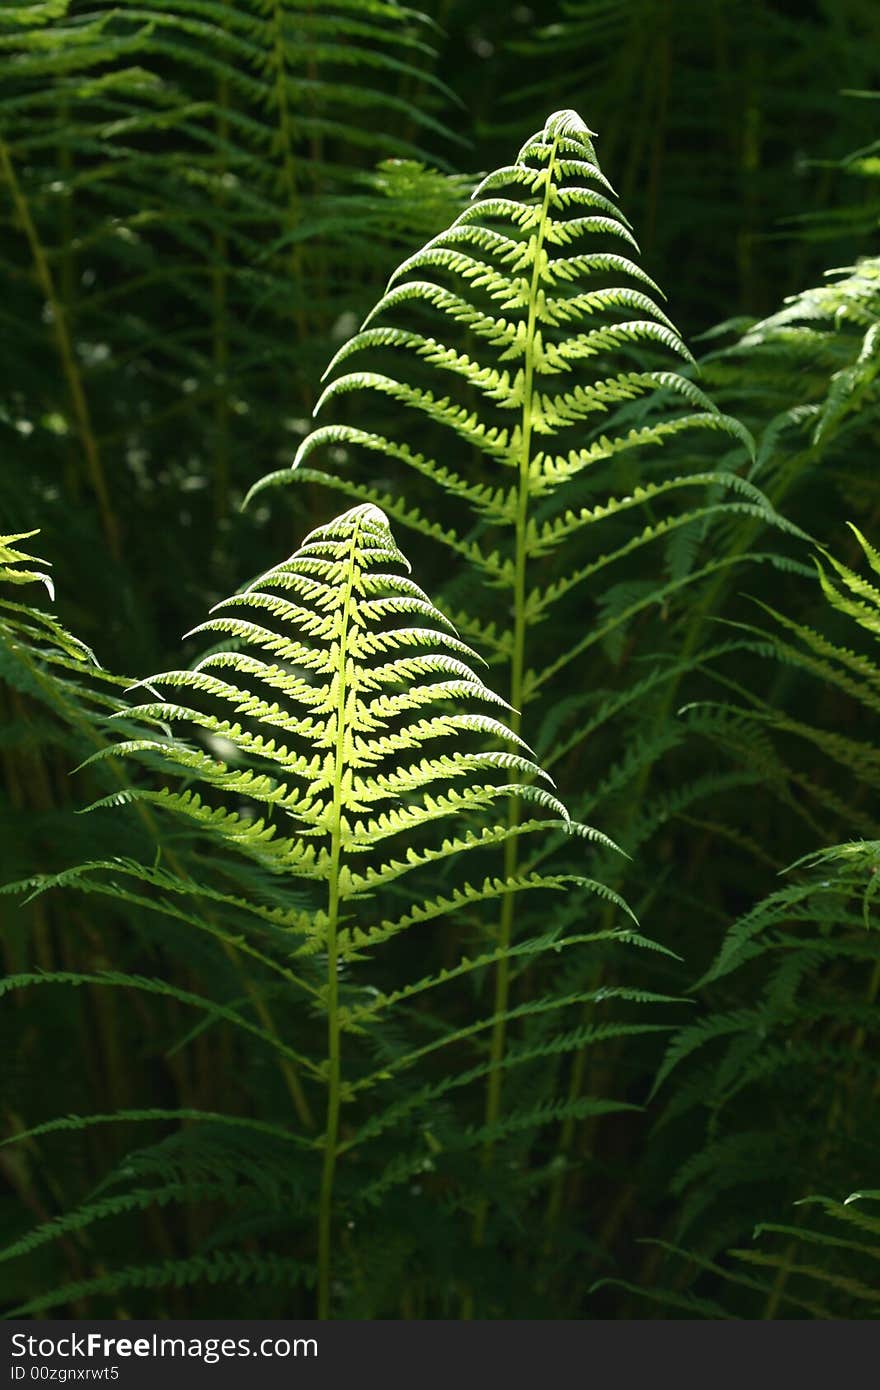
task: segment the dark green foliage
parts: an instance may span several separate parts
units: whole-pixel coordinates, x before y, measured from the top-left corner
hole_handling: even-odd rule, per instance
[[[769,313],[781,296],[812,282],[824,266],[843,263],[862,247],[865,233],[876,226],[876,197],[847,180],[844,170],[868,172],[877,128],[873,113],[848,93],[875,86],[880,20],[873,0],[709,0],[697,12],[692,0],[559,0],[530,8],[487,5],[478,26],[507,54],[507,66],[470,57],[486,76],[479,86],[481,126],[500,159],[503,141],[515,140],[536,107],[589,104],[590,120],[602,138],[603,164],[640,234],[650,270],[664,286],[676,280],[676,314],[689,335],[732,313]],[[858,148],[860,152],[841,169],[840,156]]]
[[[423,168],[425,131],[451,145],[424,99],[444,100],[432,68],[431,26],[414,12],[380,0],[342,0],[336,9],[289,0],[102,5],[72,0],[49,11],[41,4],[19,6],[0,20],[0,183],[0,264],[7,289],[0,314],[7,466],[0,505],[25,525],[74,516],[70,549],[56,559],[60,584],[73,592],[86,553],[96,555],[94,579],[109,566],[122,593],[111,622],[116,661],[143,665],[183,623],[182,594],[197,592],[208,569],[215,596],[240,579],[227,557],[248,547],[260,567],[253,523],[236,517],[255,451],[269,459],[292,446],[331,344],[369,301],[369,290],[398,246],[443,224],[463,194],[463,181]],[[163,523],[170,514],[189,537],[178,551]]]
[[[725,1244],[748,1236],[758,1215],[771,1216],[815,1186],[842,1192],[854,1181],[870,1184],[880,1137],[873,1113],[878,1082],[877,1043],[880,950],[875,903],[880,863],[879,825],[860,796],[851,796],[838,812],[872,836],[813,852],[789,869],[789,882],[758,903],[730,927],[713,962],[695,988],[708,1007],[672,1040],[655,1085],[664,1101],[656,1136],[700,1130],[704,1137],[671,1179],[671,1190],[682,1199],[675,1240],[695,1247],[684,1276],[692,1293]],[[880,633],[880,592],[872,581],[880,572],[880,555],[856,532],[874,575],[868,580],[829,554],[818,568],[821,586],[830,603],[854,625],[840,642],[773,612],[777,631],[755,632],[755,651],[800,670],[810,679],[846,695],[869,718],[877,712],[880,671],[872,655],[850,645],[861,627],[875,640]],[[789,1227],[769,1226],[790,1238],[782,1254],[734,1249],[736,1259],[778,1270],[773,1280],[758,1284],[732,1269],[733,1284],[750,1291],[742,1304],[726,1300],[744,1316],[773,1316],[790,1305],[813,1316],[871,1316],[871,1252],[860,1244],[799,1228],[806,1211]],[[751,721],[807,740],[866,791],[876,784],[877,747],[872,741],[796,721],[755,701],[749,709],[724,708],[725,718]],[[871,1230],[871,1217],[822,1198],[828,1214]],[[828,1284],[828,1311],[823,1313],[823,1293],[794,1293],[812,1278]],[[801,1246],[828,1246],[807,1258]],[[819,803],[823,800],[821,784],[810,788]]]
[[[0,1308],[28,1317],[337,1316],[360,1318],[876,1317],[878,870],[880,864],[878,287],[874,4],[569,0],[541,7],[431,3],[422,14],[389,0],[20,0],[0,10],[0,531],[0,887]],[[59,589],[28,554],[36,528]]]

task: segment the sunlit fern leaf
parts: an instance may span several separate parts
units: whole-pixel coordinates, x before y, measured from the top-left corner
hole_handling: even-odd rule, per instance
[[[874,584],[863,578],[828,552],[825,557],[830,564],[839,583],[837,587],[831,583],[821,565],[817,565],[823,591],[832,605],[874,636],[880,638],[880,589]],[[880,555],[857,528],[851,524],[851,528],[874,574],[880,576]]]
[[[65,16],[70,6],[70,0],[25,0],[24,4],[13,4],[6,6],[0,14],[0,26],[16,27],[22,25],[42,25]]]
[[[498,716],[506,705],[472,670],[473,654],[413,581],[380,511],[366,503],[312,534],[296,554],[220,605],[195,631],[234,638],[233,649],[214,649],[190,670],[166,671],[143,683],[156,698],[129,712],[156,733],[111,745],[93,758],[134,757],[180,780],[181,788],[138,786],[128,794],[192,823],[279,874],[330,886],[335,903],[334,948],[342,958],[358,955],[395,934],[507,894],[577,884],[602,895],[609,892],[582,875],[479,876],[429,898],[412,897],[400,916],[376,920],[375,891],[425,865],[491,850],[511,838],[558,826],[610,846],[609,840],[587,827],[573,825],[517,735]],[[312,913],[268,907],[257,915],[293,933],[300,954],[328,949],[329,912],[323,903]],[[513,791],[539,813],[511,828],[497,815]],[[179,893],[181,883],[157,870],[143,871],[145,880]],[[197,742],[186,742],[166,729],[187,729]],[[137,866],[120,864],[116,871],[137,876]],[[432,824],[450,819],[461,823],[433,831]],[[189,886],[196,895],[205,891],[194,879]]]
[[[629,547],[596,553],[595,562],[567,576],[557,593],[534,587],[535,564],[574,539],[583,553],[588,526],[675,500],[675,490],[704,490],[713,482],[730,494],[730,507],[766,514],[763,498],[730,471],[664,479],[618,494],[610,477],[630,478],[635,459],[686,431],[717,431],[750,448],[749,436],[675,368],[692,357],[654,297],[660,293],[632,256],[635,242],[596,160],[591,133],[574,111],[562,111],[523,146],[515,164],[492,173],[477,188],[472,205],[446,230],[401,264],[361,331],[344,345],[327,371],[331,379],[316,410],[319,420],[333,407],[339,420],[319,425],[299,448],[293,474],[276,473],[259,484],[321,479],[357,497],[384,503],[406,525],[463,553],[489,583],[507,591],[512,610],[511,626],[495,638],[512,668],[535,646],[525,635],[570,588],[605,581],[602,571],[624,555],[721,510],[721,499],[673,514],[642,533],[632,532]],[[361,455],[374,477],[383,457],[470,508],[479,527],[469,533],[458,507],[445,531],[407,505],[401,484],[389,493],[348,466],[348,456]],[[655,407],[643,420],[613,434],[614,410],[644,397]],[[526,672],[510,675],[511,703],[521,710],[536,693]],[[344,397],[358,396],[358,424],[345,423]],[[584,507],[581,483],[602,502]],[[368,403],[378,426],[362,424]]]
[[[516,787],[519,796],[566,823],[565,811],[517,737],[493,711],[506,708],[468,664],[475,656],[402,569],[407,567],[379,510],[366,503],[312,534],[297,554],[215,608],[215,614],[193,631],[233,637],[234,649],[209,653],[192,670],[161,672],[146,683],[157,698],[134,709],[135,717],[157,726],[159,736],[119,743],[98,756],[137,754],[186,780],[183,791],[138,789],[135,796],[215,828],[247,853],[282,872],[323,881],[331,879],[333,836],[339,841],[336,856],[356,855],[338,885],[341,900],[355,904],[392,865],[380,859],[369,868],[359,858],[404,832],[410,836],[434,820],[491,807]],[[230,760],[161,734],[164,724],[187,726],[203,740],[224,740]],[[255,805],[256,816],[215,805],[212,792],[233,793]],[[481,840],[455,835],[443,851],[461,853],[477,847]],[[486,739],[508,743],[508,749],[481,750]],[[407,862],[417,862],[416,844],[409,844]],[[484,891],[505,891],[500,883]]]
[[[749,424],[759,441],[752,477],[779,506],[785,497],[789,516],[806,519],[811,504],[817,519],[810,527],[824,543],[828,538],[822,526],[828,513],[827,488],[841,491],[850,514],[863,515],[868,493],[860,440],[871,440],[878,412],[876,319],[880,302],[880,260],[868,255],[852,265],[829,271],[824,282],[789,297],[778,311],[747,327],[735,342],[702,358],[702,370],[716,393]],[[751,543],[747,534],[739,543]]]
[[[49,615],[33,607],[12,600],[4,593],[0,599],[0,630],[7,644],[20,639],[26,645],[34,644],[41,638],[49,645],[45,654],[62,660],[66,658],[81,663],[96,665],[93,654]],[[30,585],[36,583],[44,585],[51,599],[55,598],[53,582],[44,570],[30,567],[45,564],[18,548],[18,542],[30,540],[38,532],[30,531],[13,535],[0,536],[0,585]]]
[[[317,426],[299,447],[292,469],[271,474],[256,486],[320,482],[361,502],[383,506],[392,518],[460,560],[456,589],[446,588],[446,609],[502,673],[497,682],[513,708],[511,729],[529,731],[530,706],[582,673],[600,641],[615,660],[638,622],[682,603],[684,588],[704,582],[726,560],[698,552],[715,522],[734,515],[780,524],[758,491],[736,471],[751,449],[751,437],[684,373],[694,360],[658,300],[662,295],[639,263],[636,240],[597,161],[592,133],[575,111],[557,111],[523,146],[514,162],[487,175],[453,224],[401,263],[361,330],[344,344],[326,371],[329,382],[316,408]],[[509,971],[503,964],[495,971],[495,1067],[487,1083],[486,1132],[497,1130],[510,989]],[[529,908],[509,896],[500,911],[499,941],[506,950],[515,935],[515,920]],[[684,471],[667,465],[668,447],[683,438],[699,440]],[[507,840],[504,875],[516,874],[520,847]],[[704,454],[723,450],[714,472]],[[511,822],[523,814],[514,802]]]
[[[30,539],[36,532],[32,531],[15,535],[0,536],[0,582],[15,584],[24,584],[38,581],[44,584],[49,594],[50,598],[54,598],[54,588],[48,575],[43,572],[18,567],[32,562],[34,558],[15,548],[18,542]]]
[[[609,851],[612,842],[588,826],[575,825],[507,719],[508,707],[475,673],[473,653],[412,579],[382,511],[363,503],[309,535],[297,553],[218,605],[196,631],[222,640],[190,669],[164,671],[139,684],[153,697],[125,713],[142,732],[99,750],[88,762],[141,763],[151,776],[126,785],[122,799],[168,816],[184,830],[183,843],[212,845],[267,870],[278,886],[267,902],[249,901],[229,881],[130,860],[99,860],[24,884],[37,894],[53,889],[101,894],[145,913],[151,910],[218,940],[325,1020],[327,1050],[293,1044],[250,1018],[244,1001],[214,1000],[172,982],[119,972],[11,976],[7,989],[88,984],[165,997],[250,1039],[297,1069],[308,1087],[326,1090],[325,1134],[307,1146],[319,1162],[319,1314],[330,1309],[329,1263],[336,1157],[424,1113],[452,1088],[408,1081],[447,1052],[476,1051],[471,1080],[500,1068],[484,1040],[508,1019],[523,1028],[566,1009],[614,1000],[653,1002],[662,996],[621,989],[557,991],[462,1022],[432,1012],[432,998],[490,967],[553,957],[605,941],[651,947],[632,929],[584,933],[581,924],[589,897],[627,913],[620,896],[582,871],[558,873],[551,867],[498,870],[495,851],[514,840],[577,835],[583,854],[590,840]],[[469,921],[485,944],[448,966],[384,993],[359,982],[379,950],[400,937]],[[537,893],[580,896],[569,926],[526,941],[486,941],[485,906]],[[542,1091],[531,1105],[472,1133],[477,1147],[513,1133],[531,1134],[562,1116],[614,1111],[622,1102],[555,1099]],[[516,1070],[597,1039],[642,1031],[642,1024],[625,1022],[608,1032],[571,1030],[556,1042],[522,1047],[499,1065]],[[374,1120],[340,1143],[340,1119],[369,1096]],[[421,871],[452,865],[456,873],[439,885]],[[514,794],[528,814],[511,823],[507,810]],[[418,955],[427,961],[439,954],[427,938]],[[410,1020],[397,1041],[393,1035],[397,1015]],[[97,804],[116,805],[119,792]],[[149,1199],[135,1191],[134,1207]]]

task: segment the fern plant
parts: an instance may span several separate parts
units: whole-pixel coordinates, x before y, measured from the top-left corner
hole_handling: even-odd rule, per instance
[[[683,431],[701,428],[733,436],[748,447],[750,439],[734,419],[722,415],[693,383],[673,370],[632,370],[642,346],[655,347],[665,359],[693,361],[670,321],[650,295],[658,289],[628,254],[636,243],[596,162],[591,133],[574,111],[556,112],[520,152],[516,163],[487,176],[476,190],[472,208],[400,266],[362,331],[340,348],[326,375],[360,352],[385,350],[389,371],[349,370],[331,380],[315,413],[355,392],[398,403],[392,436],[341,421],[318,426],[299,447],[292,471],[273,472],[253,489],[293,481],[317,481],[392,508],[401,522],[447,546],[476,568],[483,583],[511,595],[512,625],[481,625],[470,612],[465,619],[497,658],[505,659],[513,703],[527,702],[550,677],[544,670],[529,676],[525,668],[527,635],[565,595],[620,557],[614,554],[553,587],[529,589],[527,569],[575,536],[584,550],[588,524],[643,507],[686,485],[728,487],[754,506],[763,499],[735,474],[723,472],[669,479],[592,509],[567,510],[575,479],[587,494],[608,486],[594,478],[604,460],[619,459],[617,477],[627,477],[635,465],[631,451],[655,449]],[[333,463],[346,464],[352,452],[383,456],[429,480],[458,505],[457,519],[448,529],[427,519],[398,496],[348,474],[309,466],[312,455],[329,445]],[[424,424],[440,425],[445,448],[475,459],[469,475],[419,451],[412,442]],[[648,423],[609,437],[604,429],[610,410],[629,404],[629,425],[643,414],[644,399],[660,408]],[[631,550],[705,517],[703,510],[656,525],[632,540]],[[430,333],[398,325],[406,309],[419,311]],[[461,503],[473,511],[477,536],[462,534]],[[471,336],[465,352],[452,345],[459,324]],[[559,670],[581,652],[580,643],[557,660]]]
[[[797,520],[823,544],[828,544],[829,489],[839,496],[848,514],[866,525],[873,521],[872,480],[868,462],[877,440],[877,349],[876,324],[880,267],[876,255],[863,254],[852,263],[825,272],[823,281],[789,296],[775,312],[757,321],[731,319],[704,335],[711,342],[733,331],[737,336],[729,346],[711,349],[701,360],[702,371],[718,397],[747,423],[760,442],[750,477],[793,520]],[[840,163],[860,173],[870,185],[878,173],[869,148]],[[734,543],[743,552],[755,543],[756,525],[747,523]],[[802,588],[796,585],[787,597],[794,605]],[[872,249],[860,240],[857,251]]]
[[[720,806],[684,809],[690,824],[703,833],[704,846],[721,836],[727,848],[747,849],[748,857],[730,867],[715,917],[722,931],[730,917],[730,902],[742,908],[740,883],[745,875],[758,896],[768,891],[772,880],[755,881],[758,864],[776,872],[802,853],[805,829],[811,842],[827,842],[851,833],[872,836],[877,829],[862,796],[853,802],[847,776],[862,771],[859,747],[851,748],[848,774],[844,740],[833,755],[815,739],[815,675],[824,676],[818,666],[809,672],[801,660],[769,664],[760,659],[774,650],[753,624],[755,598],[786,618],[789,633],[814,621],[815,589],[797,548],[772,570],[753,571],[745,587],[738,562],[766,545],[766,524],[759,517],[735,519],[715,532],[717,546],[732,559],[698,599],[694,615],[736,617],[740,626],[714,629],[733,638],[732,650],[705,662],[702,693],[712,697],[721,678],[729,682],[741,711],[703,705],[688,716],[689,733],[709,739],[702,745],[709,759],[721,758],[734,776],[751,774],[772,796],[745,809],[733,797]],[[870,460],[876,445],[876,360],[877,266],[875,257],[864,256],[853,265],[828,273],[824,282],[789,297],[777,311],[759,322],[732,320],[705,336],[713,340],[735,330],[733,345],[713,349],[700,359],[701,372],[718,401],[744,421],[759,442],[749,477],[770,502],[823,546],[829,544],[836,511],[828,499],[835,496],[865,530],[874,524],[874,491]],[[822,697],[825,715],[843,735],[852,716],[848,695],[837,682]],[[750,663],[750,678],[743,678],[743,662]],[[700,684],[691,680],[690,692],[700,692]]]
[[[875,1045],[880,959],[876,928],[878,825],[868,797],[879,781],[876,741],[801,722],[752,695],[749,705],[722,708],[715,717],[754,729],[751,738],[767,742],[765,730],[797,740],[841,767],[851,789],[846,801],[834,799],[827,774],[811,784],[801,755],[790,774],[797,788],[860,833],[859,839],[806,854],[789,871],[793,880],[753,906],[729,928],[713,963],[695,986],[710,1002],[703,1017],[682,1029],[671,1042],[656,1085],[667,1098],[658,1129],[674,1152],[681,1152],[674,1137],[702,1116],[703,1144],[693,1149],[672,1179],[672,1190],[681,1201],[673,1237],[678,1247],[686,1236],[696,1253],[680,1278],[687,1284],[759,1215],[775,1218],[785,1200],[802,1199],[820,1183],[825,1190],[847,1190],[855,1182],[870,1183],[877,1136],[872,1110],[879,1077]],[[878,668],[873,656],[825,634],[770,609],[777,632],[750,628],[753,651],[798,670],[858,706],[861,731],[869,731],[877,711]],[[835,610],[875,639],[880,631],[880,589],[827,551],[818,567],[822,590]],[[773,1317],[793,1297],[787,1289],[788,1273],[810,1274],[795,1258],[794,1244],[824,1240],[798,1228],[786,1254],[770,1258],[735,1250],[736,1257],[777,1266],[779,1276],[767,1287],[763,1315]],[[829,1238],[829,1283],[860,1302],[866,1252],[844,1239]],[[856,537],[874,575],[880,574],[880,556],[857,530]],[[805,813],[800,832],[817,830]]]
[[[624,848],[635,849],[631,810],[640,805],[651,764],[679,738],[665,726],[672,690],[696,647],[694,630],[675,660],[656,657],[685,607],[683,592],[733,563],[727,555],[708,552],[707,536],[716,521],[736,516],[783,524],[739,470],[751,438],[675,366],[693,359],[656,299],[660,292],[635,259],[636,243],[596,159],[592,133],[574,111],[560,111],[524,145],[515,162],[485,177],[466,212],[401,265],[361,331],[341,348],[328,369],[329,383],[316,408],[320,422],[301,444],[291,469],[273,472],[251,491],[293,482],[318,483],[383,507],[396,520],[443,549],[447,573],[454,557],[463,579],[445,590],[446,610],[498,668],[517,732],[537,703],[552,710],[537,736],[545,765],[562,770],[581,759],[607,720],[631,718],[667,688],[658,737],[635,741],[616,770],[590,761],[588,783],[603,781],[624,803]],[[656,674],[623,690],[617,668],[637,632],[658,666]],[[681,472],[663,466],[673,440],[694,438]],[[494,1009],[503,1020],[511,989],[504,965],[496,971]],[[500,1069],[487,1086],[486,1123],[495,1123],[501,1108]],[[559,704],[555,696],[583,672],[593,662],[588,690]],[[512,940],[515,905],[508,899],[499,920],[501,943]],[[731,447],[712,470],[704,457],[714,438]],[[507,844],[504,873],[517,871],[518,840]],[[507,1043],[502,1022],[492,1044],[499,1063]],[[520,812],[512,801],[511,827]]]
[[[274,1050],[297,1072],[306,1096],[295,1143],[321,1161],[317,1202],[317,1310],[325,1318],[334,1306],[331,1261],[336,1167],[344,1154],[348,1168],[368,1140],[425,1123],[444,1134],[431,1106],[502,1065],[491,1049],[464,1070],[449,1060],[446,1073],[433,1071],[447,1047],[453,1056],[513,1016],[527,1020],[610,997],[650,999],[626,989],[540,995],[515,1009],[442,1025],[430,1002],[441,987],[503,963],[521,963],[612,939],[648,945],[632,928],[563,931],[546,917],[544,932],[512,942],[478,928],[474,948],[447,967],[384,989],[372,960],[387,944],[451,918],[479,921],[481,905],[537,892],[592,894],[624,908],[617,895],[585,874],[524,867],[500,874],[491,870],[491,851],[511,840],[546,836],[555,829],[609,845],[600,833],[573,822],[502,716],[507,709],[468,664],[473,655],[411,579],[382,512],[364,503],[311,534],[297,553],[227,601],[198,630],[233,640],[208,652],[192,669],[163,672],[148,682],[154,699],[129,711],[144,732],[98,752],[94,758],[135,758],[162,775],[162,785],[129,787],[105,799],[112,805],[134,802],[165,814],[212,848],[202,872],[126,861],[90,863],[31,883],[31,891],[60,886],[108,895],[141,911],[150,907],[241,951],[260,980],[285,994],[287,1020],[274,1037],[238,1004],[201,998],[169,982],[108,974],[105,984],[167,995],[241,1030]],[[273,885],[254,901],[211,875],[211,858],[232,852],[268,874]],[[523,1068],[586,1043],[584,1030],[520,1048],[505,1064]],[[367,1184],[374,1196],[425,1165],[425,1145],[420,1138],[413,1154],[398,1155]],[[453,1154],[501,1136],[486,1124],[469,1129],[458,1124],[446,1141]],[[444,887],[423,897],[409,878],[442,865],[455,869]],[[5,989],[83,982],[84,975],[13,975]],[[513,1126],[533,1130],[566,1112],[545,1099]],[[413,1033],[388,1051],[382,1029],[398,1012],[410,1017]],[[582,1097],[572,1111],[582,1116],[618,1108],[622,1102]],[[324,1092],[325,1120],[317,1138],[307,1131],[316,1093]],[[71,1219],[81,1227],[113,1213],[104,1200]],[[64,1227],[15,1242],[9,1254],[23,1254]],[[639,1032],[646,1025],[618,1024],[592,1030],[596,1036]],[[315,1049],[313,1016],[323,1017],[327,1041],[323,1055]],[[503,807],[515,792],[523,812],[512,825]],[[187,729],[195,741],[186,742],[165,726]],[[423,944],[415,959],[431,959]]]
[[[866,536],[876,525],[877,260],[861,259],[760,321],[731,320],[738,341],[695,366],[650,274],[675,286],[672,318],[701,326],[718,307],[756,312],[815,255],[815,243],[756,237],[796,206],[791,181],[807,166],[789,134],[820,155],[868,110],[830,106],[822,61],[854,84],[867,78],[877,17],[869,0],[849,0],[795,24],[773,0],[736,14],[720,0],[703,25],[676,0],[565,0],[538,17],[536,43],[506,44],[535,20],[526,7],[429,7],[451,29],[462,114],[451,113],[433,23],[392,0],[14,0],[0,11],[1,531],[44,528],[62,602],[34,597],[44,569],[10,536],[0,551],[0,884],[4,883],[0,1028],[0,1309],[24,1316],[640,1317],[643,1294],[591,1293],[593,1278],[612,1272],[688,1316],[861,1316],[876,1306],[874,1239],[877,817],[876,664],[852,618],[880,626],[876,579],[860,578],[861,533],[820,562],[832,614],[802,561],[803,527],[829,548],[837,495]],[[473,181],[444,172],[450,122],[481,139],[477,163],[491,169],[505,116],[585,83],[601,113],[603,163],[577,114],[560,110],[461,207]],[[266,556],[288,554],[287,522],[261,490],[239,515],[255,452],[295,488],[303,550],[265,575]],[[135,710],[68,627],[97,647],[113,669],[162,672],[140,686]],[[713,83],[711,165],[693,159],[687,132]],[[643,1110],[669,1008],[677,1029],[651,1112]],[[404,529],[435,607],[412,582],[383,513]],[[179,621],[256,578],[176,647]],[[833,238],[868,229],[869,201],[819,228]],[[674,948],[703,979],[686,1010]],[[314,379],[340,345],[311,435]],[[626,919],[626,900],[666,947],[657,950]],[[399,257],[407,257],[361,330],[355,328]],[[868,146],[849,162],[870,177],[877,160]],[[356,509],[320,528],[340,494]],[[827,201],[835,171],[826,168],[811,192]],[[778,892],[769,876],[800,855]]]
[[[753,1273],[767,1271],[763,1281],[771,1311],[779,1308],[816,1317],[876,1318],[880,1294],[876,1273],[877,1247],[875,1243],[880,1227],[874,1204],[880,1195],[876,1190],[853,1192],[842,1201],[816,1196],[805,1199],[801,1205],[816,1208],[822,1221],[794,1227],[766,1221],[755,1229],[755,1240],[765,1235],[787,1238],[786,1250],[744,1249],[730,1252]]]

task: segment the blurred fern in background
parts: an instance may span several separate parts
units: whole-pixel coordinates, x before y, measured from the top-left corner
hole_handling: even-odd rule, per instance
[[[45,524],[46,515],[75,518],[70,554],[58,557],[59,580],[82,579],[84,554],[112,565],[123,594],[112,637],[121,661],[150,660],[207,565],[217,586],[231,582],[230,549],[254,544],[252,528],[235,520],[254,452],[270,459],[295,436],[332,337],[359,313],[393,246],[444,220],[459,196],[460,181],[422,168],[424,131],[453,144],[430,105],[448,100],[432,71],[431,26],[415,12],[372,0],[327,9],[283,0],[274,4],[71,4],[18,6],[0,18],[4,78],[0,99],[0,176],[5,187],[0,257],[8,290],[3,307],[4,419],[15,456],[3,483],[23,523]],[[161,522],[168,514],[188,533],[189,565]]]

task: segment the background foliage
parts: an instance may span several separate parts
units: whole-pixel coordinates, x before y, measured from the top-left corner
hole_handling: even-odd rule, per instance
[[[876,129],[880,16],[873,2],[570,0],[542,8],[439,0],[419,13],[386,0],[22,0],[0,11],[0,488],[2,847],[2,929],[0,1299],[6,1312],[124,1316],[314,1316],[321,1177],[331,1145],[321,1115],[329,1072],[326,938],[293,964],[286,930],[321,913],[220,820],[188,826],[153,812],[174,781],[155,749],[136,772],[106,748],[143,734],[124,687],[204,655],[191,630],[210,607],[278,564],[341,508],[340,486],[387,509],[417,582],[490,665],[486,675],[570,814],[603,834],[550,833],[546,850],[487,851],[482,889],[453,854],[428,866],[423,902],[449,906],[346,964],[340,978],[354,1084],[388,1074],[386,1108],[343,1104],[329,1311],[349,1317],[876,1317],[878,736],[877,477],[880,278]],[[560,417],[561,449],[615,444],[547,491],[519,491],[524,528],[509,527],[486,434],[495,417],[512,288],[486,285],[478,322],[388,301],[370,326],[423,335],[421,344],[354,337],[399,266],[398,287],[447,270],[409,259],[428,242],[482,255],[512,237],[522,258],[530,225],[484,199],[533,197],[492,179],[452,240],[441,239],[486,173],[509,165],[551,112],[572,106],[598,135],[594,151],[637,252],[606,225],[552,254],[617,251],[660,287],[632,313],[606,297],[544,332],[548,344],[648,317],[682,335],[611,334],[580,355],[565,390],[676,370],[638,400],[610,387],[599,419]],[[310,436],[324,370],[400,372],[406,389],[448,393],[449,364],[424,338],[458,355],[457,406],[478,412],[479,430],[372,390],[333,393],[315,421],[350,435]],[[256,784],[232,728],[217,722],[187,747],[240,824],[253,824]],[[442,477],[380,451],[345,457],[355,429],[436,458]],[[495,583],[527,553],[525,519],[549,529],[527,562],[530,588]],[[687,390],[700,427],[663,433]],[[615,286],[583,267],[560,295]],[[297,454],[324,472],[278,488]],[[50,562],[58,596],[43,596],[34,551]],[[405,900],[386,884],[382,921],[404,914]],[[302,1003],[286,974],[301,967],[314,1002]],[[554,879],[545,896],[522,886],[530,873]]]

